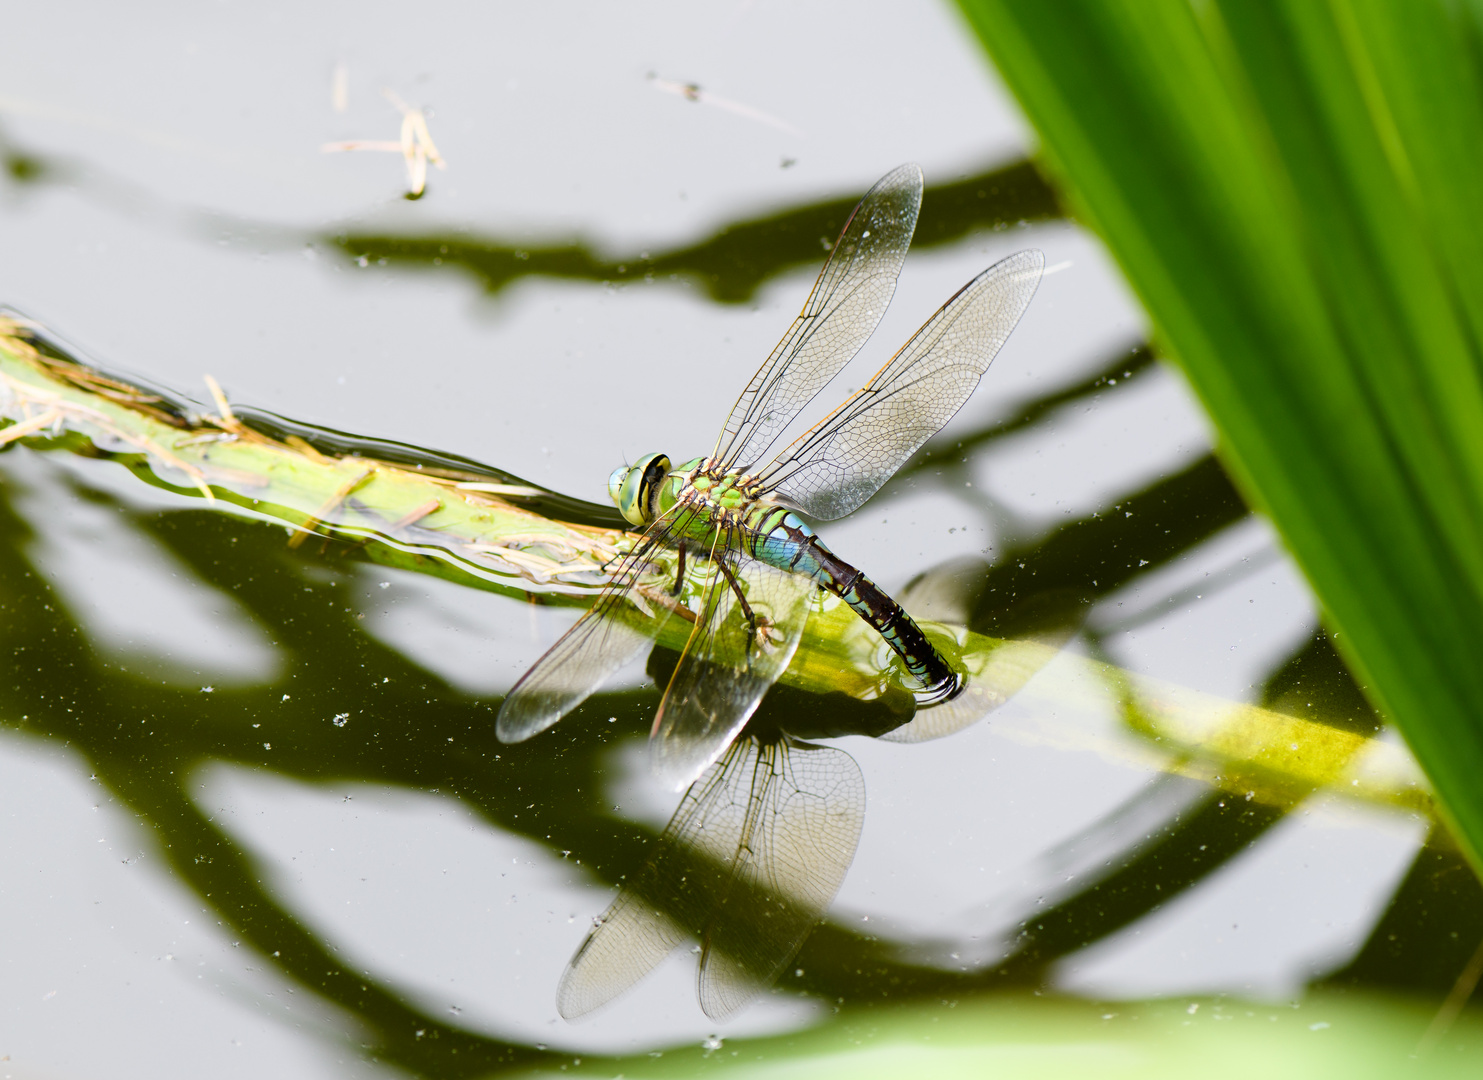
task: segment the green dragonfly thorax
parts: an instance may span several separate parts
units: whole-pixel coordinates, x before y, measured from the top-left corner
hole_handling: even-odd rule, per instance
[[[695,458],[674,468],[666,455],[652,452],[632,464],[615,470],[609,477],[609,494],[627,521],[642,528],[658,518],[668,516],[684,502],[703,512],[685,516],[679,531],[695,540],[709,539],[717,526],[747,529],[759,528],[777,507],[757,490],[759,485],[751,475],[724,469],[712,459]]]
[[[698,498],[723,511],[744,512],[752,505],[759,502],[758,484],[752,476],[734,471],[723,471],[719,465],[709,459],[699,458],[685,463],[671,471],[667,482],[660,488],[658,502],[660,513],[666,512],[691,493],[690,498]]]

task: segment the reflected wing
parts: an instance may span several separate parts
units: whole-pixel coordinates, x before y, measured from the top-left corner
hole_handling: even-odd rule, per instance
[[[647,974],[688,937],[671,910],[676,908],[688,887],[682,849],[676,849],[673,835],[687,813],[694,814],[693,791],[687,794],[643,869],[623,887],[609,908],[601,915],[565,969],[557,989],[558,1013],[570,1021],[601,1007]]]
[[[815,585],[810,578],[783,571],[741,554],[739,535],[722,536],[711,564],[713,579],[695,626],[656,715],[651,743],[654,771],[678,790],[688,785],[722,754],[751,716],[764,694],[788,666],[801,637]],[[744,593],[745,607],[737,594],[738,588]],[[748,619],[745,608],[750,608],[755,621]]]
[[[698,986],[700,1001],[706,1015],[718,1020],[740,1009],[774,982],[833,900],[854,857],[864,819],[866,787],[856,762],[844,751],[799,743],[778,742],[744,752],[759,759],[752,771],[751,799],[733,850],[731,879],[704,928]],[[732,793],[733,804],[741,793],[739,783]]]
[[[596,602],[518,681],[503,702],[497,718],[496,733],[502,743],[521,742],[550,727],[599,688],[605,680],[639,656],[661,630],[672,611],[662,596],[644,596],[635,591],[653,553],[668,546],[679,521],[662,519],[652,524],[630,554],[624,557]]]
[[[785,450],[759,474],[764,485],[815,519],[830,520],[848,514],[869,498],[965,403],[1030,302],[1043,271],[1044,255],[1027,249],[998,262],[953,296],[867,385]]]
[[[741,1007],[775,979],[832,900],[855,853],[864,814],[864,783],[855,761],[842,751],[776,741],[765,744],[749,738],[736,742],[687,792],[644,867],[623,888],[571,960],[558,988],[558,1010],[569,1020],[599,1007],[641,978],[688,938],[702,941],[699,993],[703,1010],[717,1020]]]
[[[758,745],[748,740],[733,744],[729,753],[688,789],[642,869],[627,881],[574,955],[562,977],[557,994],[558,1012],[570,1020],[603,1005],[643,977],[686,939],[699,937],[731,873],[757,756]]]
[[[916,223],[923,189],[920,167],[907,163],[878,180],[853,211],[799,316],[736,402],[712,454],[727,467],[756,463],[797,412],[849,361],[872,334],[890,302]]]

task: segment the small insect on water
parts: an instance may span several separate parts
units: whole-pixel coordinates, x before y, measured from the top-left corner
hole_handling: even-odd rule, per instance
[[[792,660],[817,589],[836,595],[882,636],[916,684],[917,704],[926,711],[958,698],[966,684],[905,610],[861,572],[835,555],[800,517],[833,521],[863,505],[965,402],[1030,303],[1045,265],[1041,251],[1023,250],[993,265],[957,291],[868,383],[812,429],[768,460],[767,453],[784,429],[865,344],[889,305],[915,227],[922,195],[922,171],[909,163],[881,178],[854,209],[797,319],[739,397],[710,455],[677,465],[655,452],[611,473],[608,490],[626,520],[643,531],[594,605],[517,683],[500,708],[496,732],[503,742],[520,742],[551,726],[642,653],[672,616],[694,623],[659,707],[650,738],[654,768],[678,790],[692,784],[643,871],[632,878],[580,948],[562,980],[557,1003],[567,1018],[590,1011],[632,984],[688,936],[701,940],[700,998],[707,1015],[726,1016],[771,984],[832,900],[853,857],[863,819],[865,785],[848,753],[803,742],[809,722],[739,737],[762,698]],[[653,567],[661,557],[673,557],[673,580],[655,583]]]

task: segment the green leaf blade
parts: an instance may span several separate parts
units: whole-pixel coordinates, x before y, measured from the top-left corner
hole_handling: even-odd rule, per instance
[[[1475,855],[1483,846],[1483,674],[1474,656],[1483,631],[1483,267],[1476,178],[1483,174],[1482,53],[1471,15],[1442,5],[1259,0],[1226,4],[963,1],[962,8],[1039,131],[1070,196],[1103,236],[1220,430],[1223,452],[1254,502],[1270,514],[1325,605],[1343,648],[1417,753]]]

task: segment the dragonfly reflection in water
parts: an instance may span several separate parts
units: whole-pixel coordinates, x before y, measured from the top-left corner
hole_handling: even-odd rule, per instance
[[[711,1017],[731,1012],[772,981],[832,899],[854,854],[863,814],[864,782],[847,753],[801,742],[808,721],[738,739],[768,689],[789,665],[818,590],[833,592],[882,636],[916,684],[917,704],[927,710],[958,698],[966,685],[908,614],[865,575],[834,555],[793,511],[821,520],[841,518],[863,504],[966,402],[1036,291],[1045,260],[1038,250],[1021,251],[993,265],[958,291],[861,390],[769,461],[764,456],[784,429],[869,339],[888,306],[915,227],[922,193],[921,169],[905,164],[876,183],[851,214],[801,313],[737,401],[710,456],[672,467],[669,457],[651,453],[610,476],[610,493],[627,521],[644,530],[593,607],[520,679],[499,710],[496,734],[506,742],[522,741],[549,727],[642,653],[676,610],[695,623],[654,718],[651,745],[654,768],[677,788],[691,786],[644,871],[626,886],[579,950],[562,981],[558,1004],[566,1017],[580,1015],[622,991],[689,935],[701,937],[700,1002]],[[649,580],[657,555],[676,554],[675,582],[655,588]]]

